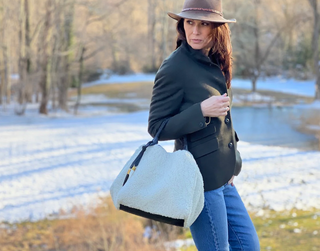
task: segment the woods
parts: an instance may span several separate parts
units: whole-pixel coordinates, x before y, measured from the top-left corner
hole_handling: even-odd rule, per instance
[[[0,0],[0,106],[4,110],[10,105],[14,106],[16,114],[23,115],[28,104],[37,102],[40,114],[47,114],[51,110],[60,109],[68,112],[70,108],[68,104],[68,89],[78,87],[78,97],[75,110],[81,101],[81,84],[97,78],[102,70],[109,69],[118,74],[133,72],[155,72],[162,62],[175,48],[175,21],[167,17],[166,11],[180,12],[184,1],[160,0],[131,0],[15,0],[10,1]],[[252,91],[256,92],[257,79],[273,76],[303,80],[315,79],[315,99],[320,100],[319,35],[320,23],[319,0],[310,0],[303,2],[295,0],[281,0],[273,2],[265,0],[242,0],[236,1],[224,0],[223,5],[225,9],[224,17],[237,19],[237,24],[230,24],[234,54],[234,77],[251,79]]]

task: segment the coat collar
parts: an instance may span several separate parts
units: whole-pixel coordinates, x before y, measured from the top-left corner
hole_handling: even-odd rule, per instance
[[[220,68],[217,64],[216,62],[212,62],[210,58],[208,56],[204,55],[201,49],[195,50],[197,49],[194,49],[188,44],[186,40],[183,40],[181,45],[182,49],[188,53],[191,57],[195,59],[195,60],[208,65],[214,64]]]

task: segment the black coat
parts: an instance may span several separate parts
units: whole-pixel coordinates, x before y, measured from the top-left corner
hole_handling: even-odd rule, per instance
[[[208,118],[204,118],[199,104],[204,100],[214,95],[218,96],[226,93],[230,94],[231,89],[227,90],[225,79],[219,66],[213,62],[199,50],[194,50],[185,40],[181,46],[177,49],[163,62],[156,75],[150,108],[148,130],[151,136],[154,137],[163,120],[170,117],[158,140],[170,140],[175,139],[175,150],[182,149],[182,137],[187,136],[188,149],[194,157],[200,169],[204,182],[204,187],[205,191],[216,189],[223,185],[231,178],[233,174],[237,175],[240,171],[241,167],[241,158],[237,158],[237,151],[236,146],[238,138],[233,128],[230,110],[227,116],[217,117],[212,117],[211,122],[207,125]]]

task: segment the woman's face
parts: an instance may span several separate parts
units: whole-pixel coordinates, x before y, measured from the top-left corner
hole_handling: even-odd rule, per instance
[[[212,34],[213,24],[209,22],[205,21],[196,20],[190,19],[185,19],[184,22],[184,28],[188,44],[194,49],[206,49],[211,47],[212,38]]]

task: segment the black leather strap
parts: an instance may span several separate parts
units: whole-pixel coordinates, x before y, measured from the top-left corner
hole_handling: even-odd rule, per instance
[[[161,133],[164,128],[168,122],[169,120],[169,118],[168,118],[164,120],[161,124],[153,140],[152,139],[153,143],[154,144],[158,144],[158,140]]]
[[[158,140],[161,133],[164,128],[168,122],[169,120],[169,118],[168,118],[164,120],[160,126],[157,132],[157,133],[154,138],[151,145],[153,145],[158,144]],[[183,148],[184,150],[188,150],[187,138],[185,135],[183,138]]]
[[[126,211],[126,212],[130,213],[146,218],[158,221],[169,224],[181,227],[185,226],[184,225],[184,220],[182,219],[176,219],[160,215],[150,213],[137,209],[133,208],[120,204],[120,210]]]

